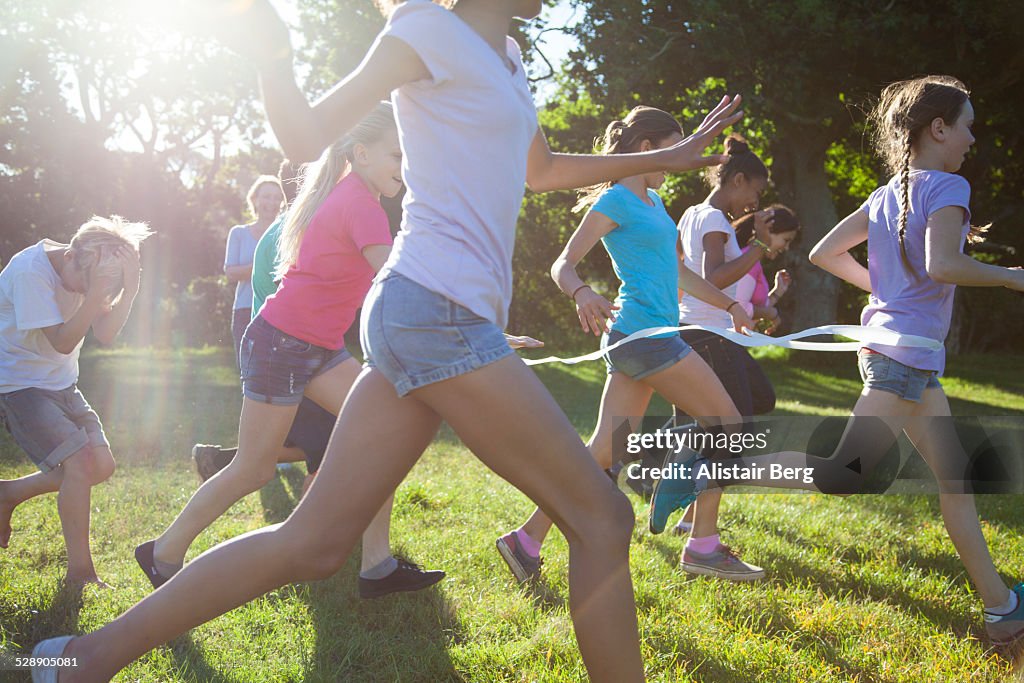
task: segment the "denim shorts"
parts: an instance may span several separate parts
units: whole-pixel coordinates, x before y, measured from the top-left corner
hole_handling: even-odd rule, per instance
[[[61,390],[51,390],[31,388],[0,394],[0,417],[15,440],[43,473],[53,470],[69,457],[87,446],[95,448],[110,448],[99,419],[76,386],[72,386]]]
[[[942,388],[935,371],[917,369],[906,365],[882,354],[863,348],[858,352],[858,366],[865,388],[884,391],[895,394],[905,400],[920,403],[924,390],[931,388]]]
[[[470,372],[497,361],[513,353],[501,329],[495,324],[464,307],[398,273],[392,272],[373,285],[364,302],[361,325],[361,342],[368,367],[376,367],[393,385],[400,397],[415,389]]]
[[[620,372],[634,379],[639,380],[669,368],[687,356],[692,349],[685,341],[676,334],[667,337],[643,338],[634,340],[613,350],[604,356],[608,373]],[[601,348],[605,348],[629,336],[614,329],[602,335]]]
[[[247,398],[275,405],[298,405],[302,400],[305,388],[314,377],[340,364],[351,356],[345,348],[334,350],[314,345],[283,332],[258,315],[247,327],[241,343],[241,374],[243,395]]]

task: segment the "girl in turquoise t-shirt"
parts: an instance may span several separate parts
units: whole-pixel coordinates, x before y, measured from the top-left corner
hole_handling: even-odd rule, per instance
[[[679,287],[711,305],[729,312],[736,331],[754,325],[742,306],[683,265],[679,257],[676,226],[656,191],[665,181],[664,173],[647,173],[587,189],[576,208],[590,208],[550,271],[558,286],[574,300],[582,330],[600,336],[603,349],[640,330],[655,327],[677,327],[677,292]],[[624,448],[626,435],[640,426],[632,423],[644,415],[654,391],[689,414],[716,417],[700,418],[704,428],[726,428],[743,423],[736,406],[711,368],[675,331],[631,341],[606,353],[608,373],[602,397],[596,429],[587,447],[603,469],[611,467],[615,450]],[[639,105],[621,121],[613,121],[606,130],[602,147],[603,154],[645,152],[670,146],[684,139],[680,125],[669,113]],[[764,570],[743,562],[717,538],[717,510],[721,491],[703,493],[696,508],[695,535],[714,540],[705,552],[691,554],[703,573],[736,580],[761,579]],[[498,549],[519,581],[531,580],[539,571],[539,550],[553,522],[538,508],[524,526],[497,539]],[[576,266],[599,240],[604,244],[621,284],[614,304],[597,293],[578,276]]]

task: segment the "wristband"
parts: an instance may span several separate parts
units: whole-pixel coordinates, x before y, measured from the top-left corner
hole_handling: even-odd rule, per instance
[[[571,299],[575,302],[575,298],[578,292],[585,288],[590,288],[589,284],[584,284],[579,287],[575,289],[571,295]]]
[[[739,305],[740,302],[734,300],[731,304],[729,304],[725,310],[725,312],[730,313],[732,307],[736,305]]]
[[[756,237],[751,239],[751,244],[762,248],[762,249],[766,255],[770,255],[771,251],[768,245]]]

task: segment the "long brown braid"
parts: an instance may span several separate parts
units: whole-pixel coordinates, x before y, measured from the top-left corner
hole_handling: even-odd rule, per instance
[[[905,149],[900,175],[900,181],[902,196],[899,219],[898,238],[901,254],[901,259],[907,270],[913,272],[907,253],[905,242],[905,235],[910,207],[910,196],[909,192],[910,178],[910,162],[912,153],[913,141],[912,135],[907,134]]]
[[[901,201],[898,232],[901,257],[905,267],[913,273],[905,245],[905,235],[910,208],[910,165],[914,147],[921,134],[937,117],[951,126],[957,120],[969,94],[963,83],[949,76],[928,76],[921,78],[892,83],[884,89],[877,105],[870,114],[874,126],[874,142],[877,150],[891,173],[899,174]]]

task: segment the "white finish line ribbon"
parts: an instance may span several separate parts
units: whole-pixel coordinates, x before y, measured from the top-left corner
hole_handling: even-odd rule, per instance
[[[774,337],[751,331],[749,335],[737,333],[732,329],[711,327],[700,325],[689,325],[678,327],[657,327],[640,330],[603,349],[587,354],[571,358],[548,357],[540,359],[523,359],[528,366],[557,362],[570,365],[602,358],[607,353],[634,340],[692,329],[711,332],[745,347],[776,346],[800,350],[841,352],[856,351],[866,343],[872,343],[891,346],[923,348],[935,351],[943,347],[942,342],[921,336],[897,333],[883,328],[854,325],[830,325],[815,327],[780,337]],[[836,335],[855,340],[847,342],[798,341],[803,338],[817,335]]]

